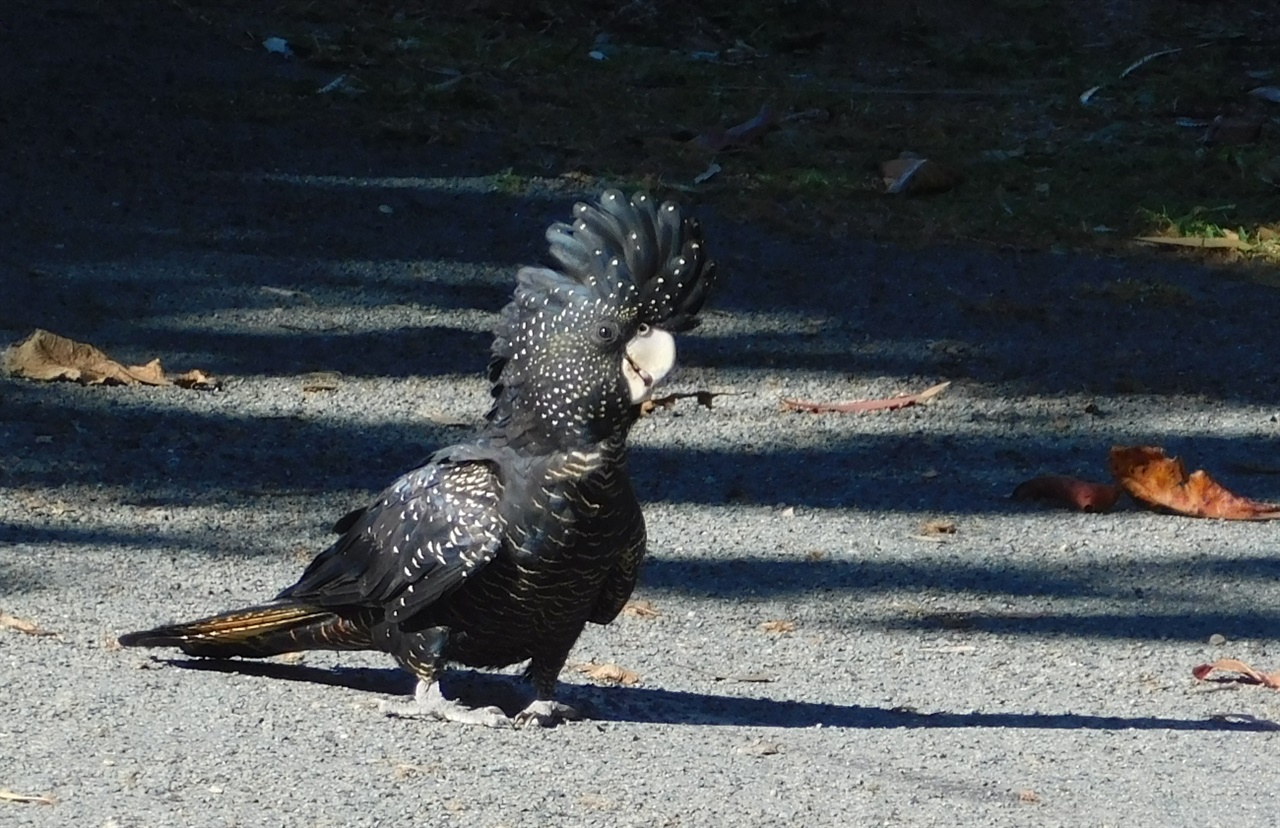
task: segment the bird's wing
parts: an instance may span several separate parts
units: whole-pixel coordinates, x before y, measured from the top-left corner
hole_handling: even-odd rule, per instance
[[[495,556],[502,544],[502,526],[498,508],[503,486],[492,463],[481,461],[455,462],[441,458],[403,476],[379,496],[375,503],[338,521],[343,536],[312,562],[297,583],[280,593],[279,598],[291,598],[326,607],[376,605],[384,608],[388,622],[402,621],[464,583]]]

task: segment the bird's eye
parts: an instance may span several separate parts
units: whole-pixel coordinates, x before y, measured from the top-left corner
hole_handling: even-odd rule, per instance
[[[650,332],[651,328],[650,324],[645,323],[641,323],[637,329],[637,336],[645,336]]]
[[[618,337],[619,333],[617,325],[611,322],[606,322],[600,324],[596,332],[596,336],[599,342],[603,344],[609,344],[615,341]]]

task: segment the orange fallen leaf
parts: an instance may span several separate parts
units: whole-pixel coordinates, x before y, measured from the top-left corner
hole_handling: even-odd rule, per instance
[[[608,684],[633,685],[641,682],[638,674],[628,669],[612,663],[602,664],[588,662],[574,665],[574,669],[583,674],[593,681]]]
[[[922,403],[943,392],[951,383],[947,381],[936,385],[916,394],[895,396],[890,398],[829,403],[783,398],[782,403],[785,410],[813,413],[863,413],[877,411],[894,410]]]
[[[1280,672],[1269,673],[1263,673],[1254,669],[1244,662],[1234,659],[1220,659],[1211,663],[1198,665],[1192,671],[1193,676],[1198,680],[1205,681],[1212,672],[1217,671],[1236,673],[1240,676],[1233,678],[1219,679],[1223,681],[1233,681],[1256,684],[1273,689],[1280,689]]]
[[[1096,483],[1059,475],[1045,475],[1025,481],[1014,489],[1012,496],[1015,500],[1051,500],[1075,510],[1089,512],[1110,512],[1124,489],[1117,485]]]
[[[1234,494],[1221,486],[1200,469],[1188,475],[1179,458],[1166,456],[1162,448],[1145,446],[1133,447],[1115,446],[1110,450],[1109,465],[1114,477],[1135,499],[1148,506],[1166,509],[1185,516],[1240,520],[1280,519],[1280,505],[1255,501]]]

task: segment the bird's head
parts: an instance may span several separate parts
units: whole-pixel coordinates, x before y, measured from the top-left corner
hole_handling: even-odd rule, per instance
[[[642,192],[629,200],[616,190],[603,193],[598,204],[576,204],[573,224],[555,223],[546,231],[551,253],[561,268],[526,267],[519,270],[514,300],[504,309],[496,333],[491,370],[495,403],[489,419],[501,426],[518,428],[532,439],[564,445],[602,440],[629,427],[657,384],[674,368],[676,351],[673,333],[692,329],[715,277],[715,264],[707,260],[697,222],[681,216],[675,204],[656,205]]]

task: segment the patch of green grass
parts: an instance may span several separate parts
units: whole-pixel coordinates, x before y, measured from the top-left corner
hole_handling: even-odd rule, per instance
[[[1280,261],[1267,234],[1280,229],[1276,187],[1262,174],[1276,154],[1280,107],[1247,95],[1259,68],[1273,65],[1280,0],[1220,3],[1209,20],[1192,0],[1118,6],[1099,0],[1066,5],[1040,0],[1004,0],[978,5],[926,0],[909,4],[846,4],[828,0],[746,0],[730,8],[702,0],[639,0],[618,4],[535,0],[523,4],[409,0],[388,4],[346,0],[280,0],[269,7],[243,0],[180,0],[193,15],[255,49],[266,35],[286,36],[301,59],[347,77],[359,94],[324,98],[334,114],[379,140],[464,145],[482,135],[495,148],[498,187],[522,192],[532,176],[562,175],[581,183],[637,184],[716,204],[730,214],[783,225],[797,232],[865,236],[907,244],[961,243],[1143,255],[1225,256],[1222,251],[1154,251],[1133,244],[1134,236],[1162,233],[1238,233],[1255,243],[1229,255]],[[962,183],[947,192],[918,196],[884,196],[877,166],[906,150],[928,158],[962,175]],[[1251,144],[1207,144],[1207,125],[1218,116],[1259,120],[1261,135]],[[779,117],[771,130],[715,149],[716,132],[749,121],[767,103]],[[297,88],[278,90],[279,106],[255,98],[251,106],[265,117],[291,117],[313,100]],[[721,173],[694,184],[713,162]],[[1128,71],[1141,58],[1171,49]]]

